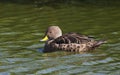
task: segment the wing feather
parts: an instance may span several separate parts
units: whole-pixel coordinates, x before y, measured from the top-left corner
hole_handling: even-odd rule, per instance
[[[53,43],[62,44],[76,43],[79,44],[87,43],[87,42],[91,41],[91,38],[88,37],[84,35],[81,35],[77,33],[69,33],[65,34],[57,38],[53,41]]]

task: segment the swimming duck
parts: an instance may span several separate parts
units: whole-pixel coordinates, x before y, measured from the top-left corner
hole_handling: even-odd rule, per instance
[[[67,51],[76,52],[81,52],[93,50],[98,47],[102,44],[106,42],[102,40],[100,40],[98,41],[93,39],[93,38],[83,35],[81,35],[77,33],[67,33],[63,35],[62,36],[62,32],[60,28],[58,27],[60,26],[52,26],[48,27],[45,33],[45,35],[43,39],[39,41],[46,41],[44,48],[44,51],[42,52],[51,52],[59,50]]]

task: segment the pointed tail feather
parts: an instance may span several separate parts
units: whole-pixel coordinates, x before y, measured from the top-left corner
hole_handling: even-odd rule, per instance
[[[107,43],[107,41],[105,40],[101,40],[97,41],[97,42],[94,47],[98,47],[102,44]]]

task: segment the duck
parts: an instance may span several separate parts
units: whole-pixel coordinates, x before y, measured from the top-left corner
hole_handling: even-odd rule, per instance
[[[64,34],[62,34],[62,31],[59,26],[49,26],[46,30],[43,40],[42,38],[40,41],[45,41],[45,44],[43,52],[47,52],[62,51],[77,52],[83,52],[95,50],[96,48],[105,43],[105,40],[96,40],[92,37],[86,36],[87,35],[82,35],[78,33],[72,32]]]

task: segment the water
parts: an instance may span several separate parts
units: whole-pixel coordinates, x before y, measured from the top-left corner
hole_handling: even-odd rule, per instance
[[[0,3],[0,75],[53,75],[120,75],[120,22],[120,6],[117,7],[113,6],[88,6],[62,6],[57,8],[45,6],[41,7],[36,7],[36,5],[27,5],[8,3]],[[41,48],[43,48],[44,44],[43,42],[39,42],[39,40],[43,37],[45,29],[51,25],[56,25],[60,26],[64,33],[69,32],[76,32],[81,33],[87,35],[93,36],[98,39],[106,39],[108,43],[103,45],[99,48],[92,52],[80,53],[61,52],[43,53],[41,52]]]

